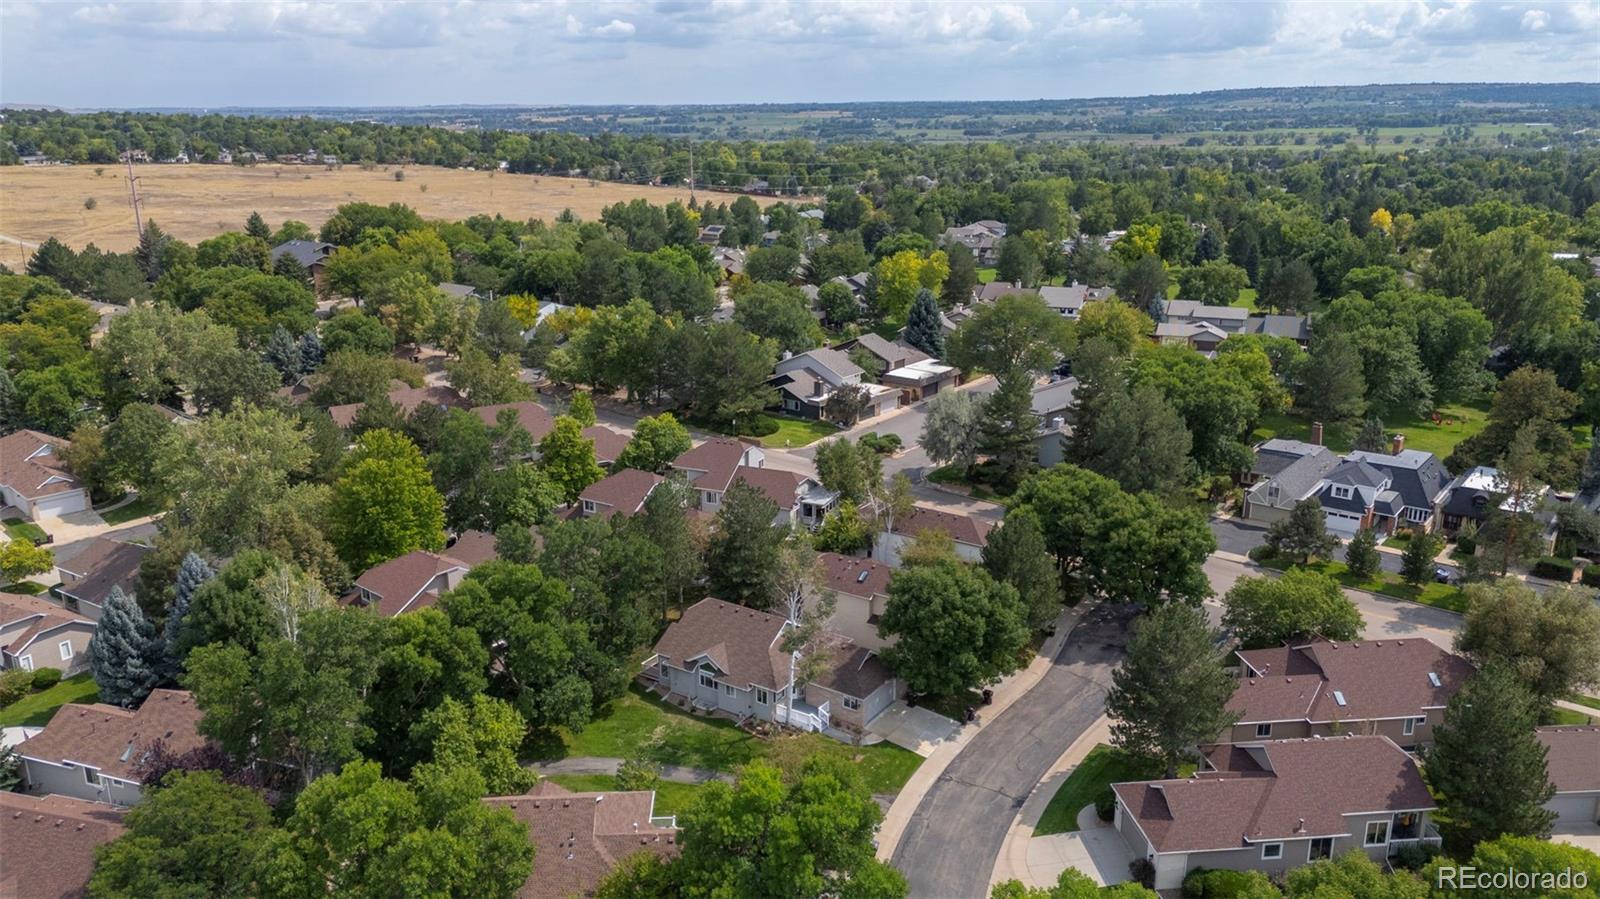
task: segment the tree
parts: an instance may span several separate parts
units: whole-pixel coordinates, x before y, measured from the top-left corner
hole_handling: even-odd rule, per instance
[[[1577,395],[1560,387],[1553,372],[1531,366],[1523,366],[1506,377],[1496,390],[1489,414],[1489,423],[1484,430],[1460,443],[1446,462],[1457,471],[1477,465],[1494,465],[1511,447],[1520,432],[1531,429],[1533,443],[1543,463],[1534,475],[1559,488],[1576,483],[1579,458],[1573,447],[1571,428],[1566,422],[1577,410],[1579,399]]]
[[[1247,649],[1274,647],[1318,637],[1340,642],[1358,639],[1364,626],[1360,613],[1333,579],[1314,571],[1293,569],[1278,577],[1246,577],[1237,581],[1224,597],[1223,625],[1234,633]]]
[[[37,546],[27,539],[13,539],[0,548],[0,578],[4,579],[4,584],[13,584],[31,575],[49,572],[55,565],[54,555],[50,550]]]
[[[1122,301],[1156,320],[1164,319],[1165,300],[1168,281],[1166,267],[1158,256],[1150,254],[1139,259],[1127,268],[1117,282],[1117,294]]]
[[[451,387],[461,394],[473,405],[492,405],[532,399],[532,388],[522,381],[517,358],[509,353],[496,359],[474,346],[464,350],[459,359],[446,363],[447,379]]]
[[[196,592],[216,575],[214,569],[198,554],[192,551],[184,556],[175,580],[173,600],[167,612],[160,641],[162,660],[161,673],[164,679],[171,680],[176,678],[182,666],[182,646],[184,630],[190,606]]]
[[[949,272],[942,287],[941,300],[945,306],[965,305],[972,300],[974,290],[978,283],[978,277],[975,257],[969,248],[959,243],[953,243],[945,248],[948,256]]]
[[[527,729],[526,724],[515,708],[504,701],[477,693],[462,699],[447,696],[437,705],[425,712],[412,728],[411,739],[431,747],[430,763],[452,769],[467,768],[475,771],[481,778],[489,795],[514,795],[526,792],[537,778],[520,764],[517,756]]]
[[[800,353],[818,346],[823,341],[823,334],[817,321],[811,314],[806,296],[797,288],[771,283],[758,283],[736,298],[733,321],[756,336],[772,341],[781,352]]]
[[[1238,682],[1227,672],[1220,634],[1209,626],[1205,612],[1197,607],[1175,602],[1157,607],[1134,623],[1125,661],[1113,674],[1113,686],[1106,699],[1107,712],[1112,718],[1111,736],[1115,746],[1163,763],[1166,777],[1176,777],[1178,765],[1197,743],[1215,741],[1238,717],[1225,709]]]
[[[1097,343],[1109,348],[1113,356],[1130,356],[1136,347],[1143,345],[1155,327],[1149,316],[1126,303],[1114,299],[1087,304],[1080,314],[1076,327],[1078,348],[1074,358],[1075,363],[1081,361],[1091,345]]]
[[[158,681],[158,661],[153,629],[134,600],[126,595],[119,587],[113,587],[104,605],[99,623],[89,645],[90,668],[102,701],[124,707],[135,707],[141,703]]]
[[[444,501],[434,485],[422,454],[406,436],[383,429],[363,433],[342,463],[333,491],[329,512],[330,536],[346,563],[358,571],[418,549],[443,549]]]
[[[556,488],[564,502],[573,503],[584,488],[606,476],[595,459],[593,439],[583,436],[579,422],[567,416],[558,416],[550,433],[546,434],[539,444],[540,468]]]
[[[1241,291],[1249,286],[1249,278],[1244,269],[1223,260],[1213,259],[1182,269],[1178,277],[1180,297],[1209,305],[1230,306],[1236,302]]]
[[[1415,875],[1403,869],[1387,873],[1363,851],[1352,850],[1333,858],[1317,860],[1308,864],[1292,868],[1287,872],[1284,895],[1293,899],[1315,899],[1319,897],[1343,899],[1421,899],[1432,894],[1426,884]],[[1253,894],[1239,894],[1240,899],[1261,899]],[[1427,883],[1441,883],[1433,878]]]
[[[707,547],[707,569],[711,594],[725,600],[758,609],[769,609],[777,597],[776,575],[778,555],[786,535],[785,531],[773,526],[778,510],[777,505],[758,489],[738,480],[724,493],[721,507],[717,512],[712,536]]]
[[[1453,854],[1464,855],[1480,843],[1504,835],[1548,838],[1555,814],[1542,807],[1556,792],[1546,772],[1546,748],[1537,740],[1538,702],[1507,667],[1492,663],[1473,676],[1449,702],[1442,722],[1434,731],[1432,748],[1426,753],[1423,774],[1431,790],[1441,798],[1441,830]]]
[[[1043,273],[1043,265],[1030,242],[1020,234],[1007,236],[1000,241],[996,272],[996,280],[1030,288],[1036,288],[1042,279]]]
[[[1025,608],[1014,586],[998,582],[983,570],[947,558],[936,563],[900,568],[891,580],[889,599],[878,629],[884,634],[898,639],[885,653],[886,660],[914,692],[951,696],[992,682],[1017,669],[1028,637]]]
[[[776,244],[771,246],[761,247],[751,251],[746,261],[745,272],[753,282],[770,282],[786,285],[793,279],[801,264],[801,253],[793,247]]]
[[[682,607],[691,591],[697,589],[704,571],[703,535],[695,530],[687,513],[692,506],[695,491],[680,479],[671,478],[658,485],[646,500],[640,513],[630,521],[629,526],[636,529],[658,551],[664,576],[659,594],[658,621],[665,621],[669,607],[673,604]]]
[[[1346,549],[1345,560],[1348,573],[1353,577],[1361,581],[1366,581],[1376,576],[1380,567],[1375,535],[1370,528],[1362,528],[1353,536]]]
[[[1525,872],[1571,873],[1572,882],[1576,884],[1580,878],[1585,878],[1590,890],[1600,879],[1600,854],[1574,845],[1530,837],[1507,834],[1477,844],[1467,862],[1480,878],[1497,878],[1480,882],[1516,883],[1514,878]],[[1441,857],[1422,872],[1426,882],[1443,884],[1440,868],[1460,863],[1448,857]],[[1545,895],[1575,898],[1583,894],[1577,889],[1570,891],[1564,890],[1544,891]],[[1507,895],[1530,896],[1534,893],[1508,890]]]
[[[1183,419],[1157,388],[1146,385],[1130,391],[1116,386],[1098,395],[1078,412],[1079,419],[1093,424],[1072,434],[1068,441],[1068,456],[1074,462],[1118,481],[1129,492],[1150,491],[1166,495],[1174,494],[1192,479],[1193,465],[1190,459],[1192,439]]]
[[[1587,493],[1600,492],[1600,424],[1591,428],[1590,439],[1590,449],[1588,453],[1580,476],[1579,485],[1580,490]]]
[[[1510,569],[1541,553],[1544,549],[1543,526],[1533,518],[1546,489],[1537,474],[1544,466],[1537,444],[1537,427],[1525,426],[1516,436],[1499,462],[1493,488],[1493,499],[1485,520],[1478,529],[1477,541],[1503,578]]]
[[[1062,590],[1054,563],[1049,556],[1037,514],[1032,509],[1019,509],[1006,516],[1001,526],[990,533],[982,552],[983,565],[995,581],[1011,585],[1018,592],[1028,625],[1035,630],[1041,629],[1055,619],[1062,607]]]
[[[1376,417],[1369,417],[1364,419],[1353,442],[1353,449],[1374,453],[1386,453],[1389,448],[1389,442],[1382,420]]]
[[[941,358],[944,354],[944,337],[938,303],[932,291],[925,289],[918,291],[909,313],[903,338],[907,344],[936,358]]]
[[[1320,556],[1327,557],[1338,545],[1338,539],[1327,532],[1325,516],[1320,502],[1315,497],[1299,500],[1286,518],[1273,522],[1269,527],[1265,543],[1276,554],[1294,559],[1300,564],[1306,564],[1314,557]]]
[[[589,427],[597,424],[597,416],[592,395],[588,392],[582,390],[573,392],[566,414],[575,420],[583,427]]]
[[[844,499],[860,504],[868,501],[870,495],[882,482],[882,459],[870,446],[842,437],[826,441],[818,445],[814,460],[819,479],[825,488],[840,495]]]
[[[831,280],[822,284],[818,291],[817,306],[831,326],[840,327],[852,323],[860,317],[860,301],[847,285],[841,282]]]
[[[1316,303],[1317,282],[1315,274],[1307,263],[1297,258],[1288,260],[1269,260],[1268,268],[1262,283],[1258,304],[1286,314],[1310,312]]]
[[[1032,411],[1032,380],[1022,372],[1011,372],[1001,376],[998,388],[985,400],[980,428],[980,448],[989,455],[997,470],[996,484],[1007,490],[1019,483],[1036,457],[1034,442],[1038,428],[1038,418]]]
[[[1414,534],[1402,553],[1401,568],[1401,576],[1409,584],[1418,585],[1428,582],[1433,578],[1435,569],[1434,560],[1438,553],[1443,547],[1443,539],[1434,534],[1418,532]]]
[[[148,897],[248,896],[253,892],[255,868],[262,843],[273,829],[271,811],[257,791],[225,782],[216,771],[178,771],[167,776],[156,790],[148,781],[143,799],[122,819],[127,830],[116,840],[98,849],[89,891],[94,896],[115,899],[141,899]]]
[[[947,339],[947,354],[952,364],[969,371],[982,370],[1001,376],[1014,373],[1037,374],[1054,368],[1072,346],[1072,332],[1069,322],[1047,306],[1035,293],[1004,295],[991,304],[984,304]]]
[[[872,543],[872,532],[868,522],[862,518],[857,504],[845,498],[828,514],[812,536],[813,544],[818,551],[851,554],[866,550]]]
[[[615,469],[632,468],[650,472],[663,471],[669,463],[692,446],[689,432],[670,412],[663,412],[655,416],[642,418],[636,423],[633,435],[615,463]]]
[[[1485,584],[1471,584],[1466,589],[1467,613],[1454,647],[1481,667],[1500,662],[1511,672],[1546,706],[1570,693],[1600,685],[1600,609],[1579,590],[1559,587],[1539,593],[1526,585],[1509,579]]]
[[[252,211],[246,221],[244,233],[265,242],[270,240],[273,232],[258,212]]]
[[[940,287],[947,277],[949,268],[946,254],[941,250],[935,251],[925,257],[916,250],[906,249],[880,259],[873,270],[877,287],[874,299],[880,318],[887,320],[900,320],[906,315],[918,291],[924,289],[932,290]]]
[[[980,446],[983,405],[970,391],[941,391],[928,403],[920,443],[931,459],[938,464],[956,464],[969,473],[975,465]]]
[[[1362,374],[1362,358],[1348,335],[1337,333],[1315,340],[1300,371],[1301,383],[1296,395],[1296,404],[1313,416],[1328,422],[1342,422],[1359,416],[1365,408],[1366,383]]]

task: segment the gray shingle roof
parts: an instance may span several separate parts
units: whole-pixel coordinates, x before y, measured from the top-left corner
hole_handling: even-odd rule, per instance
[[[273,262],[285,255],[290,255],[301,265],[306,267],[320,263],[337,248],[332,244],[319,241],[293,240],[273,248],[270,255]]]
[[[1435,499],[1448,484],[1452,477],[1433,453],[1417,450],[1404,450],[1398,455],[1353,451],[1348,458],[1359,460],[1386,473],[1392,482],[1391,487],[1398,492],[1407,507],[1431,508]]]

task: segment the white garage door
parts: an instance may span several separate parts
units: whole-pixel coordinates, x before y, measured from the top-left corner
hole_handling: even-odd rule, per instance
[[[1600,798],[1594,793],[1555,796],[1546,807],[1557,813],[1557,825],[1581,823],[1592,824],[1596,822],[1597,808]]]
[[[87,507],[85,492],[80,490],[41,498],[34,501],[33,506],[33,514],[35,518],[42,516],[57,517],[84,511]]]

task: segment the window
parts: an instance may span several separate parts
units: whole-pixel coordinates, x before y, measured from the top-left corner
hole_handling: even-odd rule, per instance
[[[1405,516],[1407,520],[1415,523],[1420,523],[1425,521],[1430,517],[1431,513],[1428,509],[1416,507],[1407,507],[1405,511]]]
[[[1388,841],[1389,821],[1372,821],[1367,824],[1364,841],[1365,846],[1385,845]]]
[[[713,675],[704,672],[700,674],[699,681],[701,686],[714,689],[716,685],[716,683]]]
[[[727,696],[731,697],[735,695],[736,691],[735,687],[731,684],[724,684],[724,690]]]
[[[764,688],[757,687],[755,691],[757,704],[766,705],[770,703],[770,693]]]
[[[31,671],[33,670],[33,661],[30,655],[26,655],[19,658],[19,666],[24,670]]]
[[[1332,836],[1309,840],[1307,862],[1330,858],[1333,840]]]
[[[859,710],[861,706],[861,700],[851,697],[845,697],[843,700],[843,704],[846,709],[853,710]]]
[[[1416,719],[1408,718],[1403,721],[1403,735],[1410,736],[1414,734],[1416,722]]]
[[[1256,725],[1255,737],[1259,738],[1267,738],[1271,736],[1272,726],[1270,723],[1262,723]]]
[[[1353,492],[1351,487],[1346,485],[1332,485],[1332,494],[1334,498],[1341,499],[1347,499],[1351,498]]]
[[[63,641],[58,644],[59,657],[63,660],[70,660],[74,653],[72,645],[70,641]]]
[[[718,491],[703,491],[703,502],[706,504],[716,504],[720,503],[721,493]]]
[[[585,514],[593,514],[596,510],[596,505],[594,501],[590,500],[582,500],[582,509]]]
[[[1345,696],[1341,690],[1335,690],[1332,695],[1337,705],[1341,707],[1347,706],[1347,701]]]
[[[1279,859],[1283,856],[1283,843],[1264,843],[1262,846],[1261,858],[1264,860]]]
[[[97,770],[84,765],[83,769],[86,783],[98,786],[100,782]]]

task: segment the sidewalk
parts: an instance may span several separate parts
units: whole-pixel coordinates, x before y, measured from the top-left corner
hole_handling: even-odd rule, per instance
[[[1056,623],[1056,634],[1047,640],[1029,666],[996,684],[991,705],[979,707],[975,721],[962,727],[955,737],[942,745],[921,764],[894,799],[879,828],[877,842],[877,857],[884,862],[891,860],[915,809],[964,747],[979,731],[1040,682],[1053,665],[1055,658],[1077,624],[1092,606],[1092,602],[1086,600],[1062,613]]]
[[[1126,871],[1098,872],[1086,846],[1080,853],[1072,851],[1083,841],[1071,839],[1057,841],[1068,845],[1056,847],[1067,851],[1052,853],[1034,852],[1031,861],[1029,852],[1035,826],[1062,783],[1096,745],[1110,742],[1110,718],[1104,715],[1063,752],[1025,801],[1008,832],[991,876],[991,885],[1015,878],[1030,887],[1051,888],[1065,867],[1076,867],[1083,873],[1102,881],[1115,877],[1112,883],[1127,879]]]

